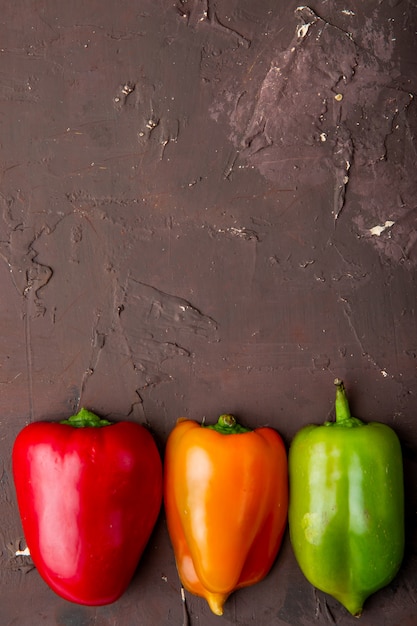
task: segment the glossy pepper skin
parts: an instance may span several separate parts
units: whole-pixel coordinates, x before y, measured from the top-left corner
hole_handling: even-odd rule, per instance
[[[127,588],[155,524],[162,502],[162,463],[153,437],[145,428],[136,423],[124,421],[112,424],[83,409],[64,423],[40,422],[29,424],[17,436],[13,450],[13,471],[18,504],[24,533],[34,564],[45,581],[57,594],[72,602],[88,605],[102,605],[111,603],[118,599]]]
[[[290,539],[300,568],[312,585],[336,598],[353,615],[360,616],[366,598],[389,583],[397,573],[402,560],[404,548],[404,507],[402,455],[399,441],[393,430],[386,425],[376,422],[367,424],[351,416],[342,380],[336,379],[336,422],[326,422],[321,426],[307,425],[295,437],[290,447],[289,458],[290,491],[289,520]]]
[[[215,614],[222,615],[224,602],[234,590],[257,583],[267,575],[277,555],[286,525],[288,501],[287,457],[283,441],[276,431],[270,428],[259,428],[251,432],[238,426],[232,415],[221,416],[216,426],[205,427],[192,420],[181,418],[169,436],[165,456],[165,476],[164,493],[166,517],[180,578],[183,585],[191,593],[204,597]]]

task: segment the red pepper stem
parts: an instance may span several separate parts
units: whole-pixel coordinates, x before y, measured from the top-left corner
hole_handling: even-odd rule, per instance
[[[63,424],[78,428],[93,427],[102,427],[107,426],[113,423],[102,418],[82,407],[78,413],[65,420],[63,420],[59,423]]]

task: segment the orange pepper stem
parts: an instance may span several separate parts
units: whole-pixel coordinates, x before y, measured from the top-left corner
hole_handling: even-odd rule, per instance
[[[239,424],[234,416],[229,414],[223,414],[218,418],[218,422],[213,425],[206,425],[204,424],[201,426],[209,429],[214,430],[219,433],[227,435],[230,434],[241,434],[251,432],[250,429],[244,427]]]

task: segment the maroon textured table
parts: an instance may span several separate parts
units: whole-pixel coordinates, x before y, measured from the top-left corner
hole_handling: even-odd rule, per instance
[[[281,433],[288,447],[296,431],[308,422],[320,422],[332,415],[335,375],[344,379],[355,415],[384,422],[396,429],[404,450],[406,498],[406,557],[397,579],[366,602],[361,625],[417,625],[417,475],[416,148],[417,117],[416,6],[412,0],[354,2],[318,1],[305,6],[273,0],[121,0],[54,2],[48,0],[2,1],[0,23],[0,288],[0,379],[1,385],[0,446],[0,621],[3,626],[145,626],[183,624],[183,607],[163,512],[129,591],[116,604],[95,609],[72,605],[52,594],[21,552],[25,547],[11,477],[11,450],[16,433],[29,421],[66,418],[81,405],[113,419],[129,418],[149,426],[162,453],[168,434],[179,416],[215,421],[222,412],[233,412],[247,426],[271,425]],[[190,625],[297,626],[356,623],[336,601],[313,589],[301,575],[286,535],[276,564],[264,582],[231,595],[222,618],[212,615],[204,601],[186,594]]]

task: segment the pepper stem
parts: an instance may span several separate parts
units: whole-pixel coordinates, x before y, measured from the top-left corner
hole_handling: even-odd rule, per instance
[[[245,433],[250,432],[250,429],[244,427],[239,424],[234,416],[230,414],[222,414],[218,419],[218,423],[211,425],[203,425],[203,427],[213,430],[221,434],[241,434]]]
[[[324,422],[324,426],[329,427],[353,428],[359,426],[364,426],[364,422],[356,417],[352,417],[349,406],[344,386],[343,381],[337,378],[333,381],[336,387],[335,407],[336,421],[328,421]]]
[[[77,428],[94,427],[100,427],[107,426],[112,424],[112,422],[102,418],[82,407],[79,412],[67,419],[60,422],[62,424],[72,426]]]
[[[336,387],[335,412],[336,412],[336,422],[342,422],[351,418],[350,410],[343,382],[341,379],[337,378],[333,381]]]

